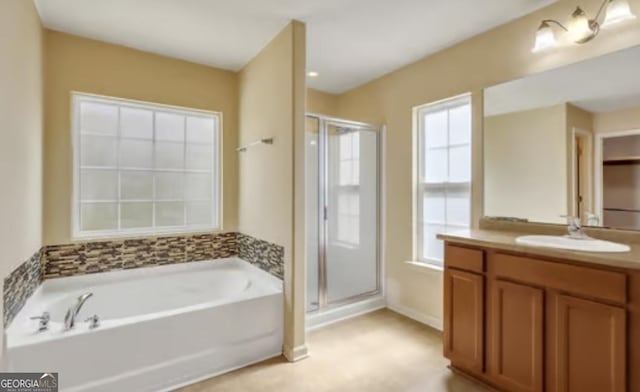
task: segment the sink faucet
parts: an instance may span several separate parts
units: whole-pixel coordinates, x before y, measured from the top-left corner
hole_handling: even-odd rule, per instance
[[[94,294],[90,292],[81,295],[77,298],[77,302],[71,307],[68,310],[65,316],[65,330],[70,330],[75,326],[76,318],[82,307],[88,298],[89,298]]]
[[[597,215],[590,212],[586,212],[586,224],[589,226],[599,226],[600,224],[600,219]]]
[[[581,222],[580,217],[568,216],[563,216],[567,218],[567,223],[568,237],[572,239],[585,239],[589,238],[582,230]]]

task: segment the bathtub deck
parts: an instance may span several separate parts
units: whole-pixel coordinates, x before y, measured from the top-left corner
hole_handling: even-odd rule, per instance
[[[369,392],[410,391],[485,392],[486,390],[452,373],[446,368],[447,362],[442,355],[441,337],[439,333],[421,324],[385,309],[312,332],[309,338],[310,357],[294,364],[287,363],[283,358],[277,358],[184,388],[181,392],[255,391],[266,392],[365,391]]]

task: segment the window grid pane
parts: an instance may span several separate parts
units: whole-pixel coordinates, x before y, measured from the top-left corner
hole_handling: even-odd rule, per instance
[[[421,261],[440,265],[443,260],[443,242],[435,238],[438,233],[449,230],[462,229],[470,227],[471,215],[470,204],[471,164],[471,100],[467,96],[464,100],[456,99],[443,103],[425,107],[418,112],[419,119],[418,140],[418,194],[416,242],[418,251],[417,258]]]
[[[74,116],[74,170],[75,174],[74,237],[125,235],[129,233],[152,234],[159,232],[181,232],[198,229],[217,229],[219,224],[218,148],[219,122],[216,114],[169,109],[151,104],[140,104],[74,94],[73,98]]]
[[[359,185],[359,176],[360,172],[359,163],[359,148],[360,150],[359,136],[360,136],[358,132],[350,132],[339,136],[338,140],[339,144],[339,185]]]
[[[337,196],[337,233],[336,238],[339,242],[350,245],[356,246],[360,244],[360,191],[359,187],[360,183],[360,133],[356,131],[340,134],[338,138],[338,172],[339,184]]]

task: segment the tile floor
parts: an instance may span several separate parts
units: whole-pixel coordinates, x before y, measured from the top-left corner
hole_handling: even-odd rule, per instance
[[[453,373],[446,367],[448,363],[442,355],[441,333],[389,310],[385,309],[320,329],[310,333],[308,341],[311,357],[292,364],[279,357],[186,387],[181,392],[253,392],[327,392],[331,391],[396,392],[406,391],[417,392],[487,392],[487,390]]]

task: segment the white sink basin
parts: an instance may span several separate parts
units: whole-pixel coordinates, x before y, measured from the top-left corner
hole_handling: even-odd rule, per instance
[[[566,236],[529,235],[516,238],[516,243],[522,245],[541,247],[582,251],[591,252],[627,252],[631,249],[629,246],[622,244],[590,238],[584,239],[573,239]]]

